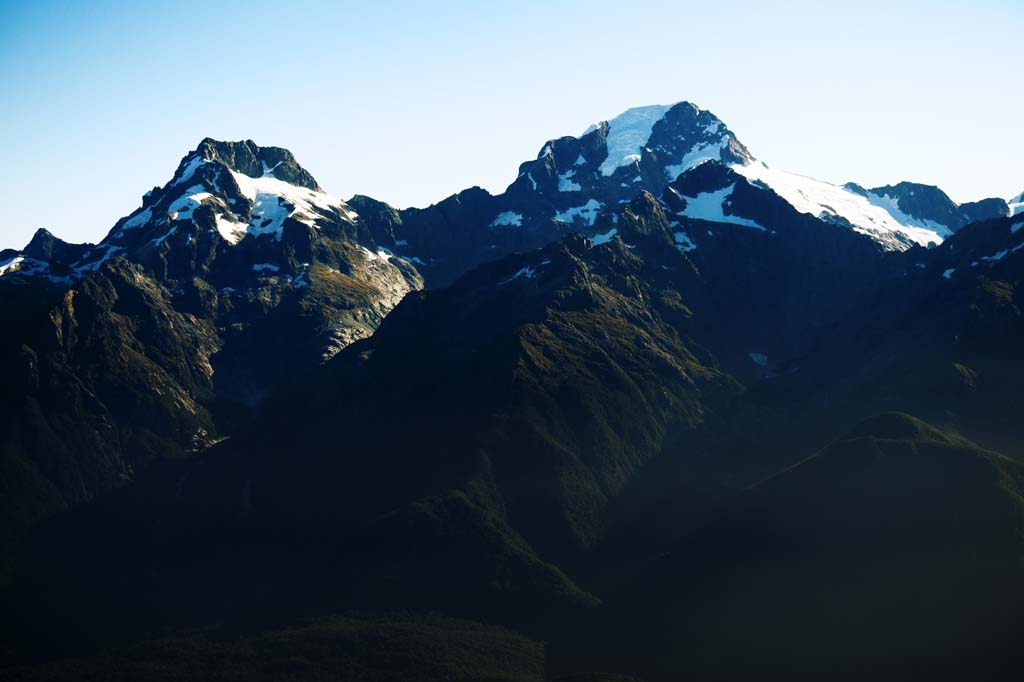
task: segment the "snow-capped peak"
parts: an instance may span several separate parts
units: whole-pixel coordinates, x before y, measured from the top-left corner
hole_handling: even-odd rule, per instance
[[[632,108],[608,121],[590,126],[583,134],[580,139],[598,130],[604,129],[607,155],[597,170],[602,176],[609,177],[621,168],[639,165],[645,153],[651,153],[664,172],[665,182],[671,182],[680,174],[705,161],[740,162],[753,158],[718,118],[712,114],[688,102],[681,101],[668,105],[654,105]]]
[[[830,222],[842,224],[879,242],[887,249],[902,250],[916,244],[938,244],[962,226],[965,216],[952,201],[938,202],[914,195],[912,182],[872,192],[855,186],[840,186],[777,169],[756,159],[718,117],[711,113],[683,100],[674,104],[634,107],[607,121],[590,126],[580,137],[563,137],[546,142],[536,160],[523,165],[513,186],[515,199],[494,211],[493,218],[510,209],[523,214],[523,226],[538,219],[519,209],[518,197],[532,204],[537,193],[544,196],[548,212],[539,219],[576,223],[574,211],[586,206],[597,207],[585,218],[590,225],[598,212],[611,211],[629,201],[642,189],[659,196],[677,177],[711,160],[724,164],[751,181],[770,188],[798,210]],[[936,197],[946,197],[938,188],[928,188]]]
[[[117,223],[104,240],[96,245],[67,245],[41,230],[23,252],[5,251],[0,276],[18,275],[18,279],[45,277],[56,283],[70,284],[119,255],[142,262],[175,249],[215,248],[220,244],[236,245],[244,240],[281,241],[287,222],[318,230],[329,229],[331,237],[354,238],[357,215],[344,201],[323,191],[310,174],[299,166],[290,152],[281,148],[257,146],[254,142],[220,142],[207,138],[182,159],[173,177],[163,186],[145,193],[140,207]]]
[[[251,141],[237,142],[220,142],[207,138],[183,160],[171,181],[161,189],[146,194],[144,205],[119,225],[107,239],[118,243],[138,241],[134,236],[143,227],[155,229],[161,233],[145,240],[157,247],[178,229],[180,222],[197,224],[218,234],[229,244],[236,244],[248,235],[256,238],[268,236],[280,241],[285,221],[291,219],[315,228],[323,222],[354,221],[357,216],[343,201],[324,192],[310,175],[296,163],[289,151],[273,147],[260,148]],[[201,207],[209,208],[209,212],[197,213]]]

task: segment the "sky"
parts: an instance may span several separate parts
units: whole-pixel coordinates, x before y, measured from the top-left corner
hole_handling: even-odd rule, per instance
[[[634,106],[688,100],[718,115],[757,158],[775,166],[833,182],[874,186],[909,180],[938,185],[959,202],[994,196],[1008,197],[1024,190],[1024,90],[1019,81],[1024,2],[1013,0],[882,2],[605,1],[484,3],[476,2],[231,2],[0,1],[0,248],[23,246],[40,226],[69,241],[97,241],[154,186],[167,183],[181,159],[206,136],[289,148],[327,191],[343,198],[362,193],[399,207],[427,205],[474,184],[499,193],[516,177],[519,163],[535,157],[548,138],[581,134],[588,125]]]

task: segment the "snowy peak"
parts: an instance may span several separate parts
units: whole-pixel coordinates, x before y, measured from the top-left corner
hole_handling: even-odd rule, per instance
[[[659,172],[666,184],[687,170],[707,160],[716,160],[725,163],[745,163],[754,159],[747,150],[715,115],[686,101],[668,105],[653,105],[629,109],[612,119],[590,126],[579,139],[583,140],[592,137],[601,149],[602,158],[596,170],[604,177],[621,176],[621,181]]]
[[[479,239],[480,258],[492,257],[495,249],[514,242],[517,248],[542,241],[541,233],[555,237],[572,230],[590,234],[602,214],[614,220],[620,210],[642,191],[661,197],[670,183],[687,172],[711,161],[730,168],[749,182],[771,190],[799,212],[868,237],[888,250],[905,250],[916,245],[937,245],[968,223],[1004,215],[1001,200],[986,200],[958,206],[938,188],[907,182],[868,190],[854,184],[840,186],[779,169],[757,159],[717,116],[686,101],[668,105],[651,105],[630,109],[609,120],[590,125],[579,137],[567,136],[547,141],[535,159],[521,164],[517,178],[502,195],[486,197],[473,211],[463,211],[466,219],[487,228]],[[730,216],[728,195],[690,198],[713,214],[718,206],[725,217]],[[416,240],[416,236],[404,230],[400,240]],[[416,244],[420,252],[434,249],[430,244]]]
[[[140,208],[119,221],[99,244],[74,245],[63,242],[44,230],[38,232],[24,251],[3,251],[3,276],[18,274],[16,279],[43,278],[67,286],[116,257],[124,257],[170,276],[188,277],[211,268],[219,253],[244,244],[244,253],[229,258],[239,279],[242,272],[251,277],[248,261],[259,263],[283,259],[289,252],[291,260],[314,261],[311,244],[321,236],[328,239],[370,243],[357,224],[358,215],[342,200],[325,193],[288,150],[276,147],[260,147],[251,141],[223,142],[207,138],[181,160],[171,180],[145,194]]]
[[[4,277],[4,282],[22,282],[29,279],[51,285],[67,285],[77,278],[72,264],[81,260],[93,247],[89,244],[71,244],[61,240],[45,229],[40,228],[23,250],[9,249],[0,251],[0,277]]]
[[[604,136],[607,156],[598,169],[605,176],[611,176],[617,168],[627,166],[640,160],[642,151],[652,134],[654,125],[662,119],[670,107],[665,105],[653,105],[630,109],[608,121],[589,127],[584,135],[594,132]]]
[[[593,125],[578,137],[567,136],[546,142],[536,160],[521,164],[518,178],[509,188],[491,222],[492,227],[512,226],[529,228],[552,220],[576,228],[592,227],[598,215],[604,212],[613,214],[643,190],[659,195],[668,184],[683,172],[709,160],[725,163],[745,163],[753,160],[748,151],[716,116],[686,101],[670,105],[655,105],[631,109],[610,120]]]
[[[604,137],[607,154],[599,169],[604,176],[611,176],[620,168],[627,168],[641,163],[648,154],[664,167],[666,181],[674,180],[678,175],[704,161],[713,159],[727,163],[745,163],[754,159],[746,149],[716,116],[688,102],[679,102],[671,105],[655,105],[630,109],[611,120],[589,128],[583,135],[596,134]]]
[[[342,200],[324,193],[312,176],[299,165],[289,151],[275,147],[259,147],[250,140],[239,142],[221,142],[207,138],[181,162],[172,180],[162,188],[155,188],[144,197],[142,207],[119,223],[103,242],[124,247],[161,246],[174,236],[197,232],[216,234],[229,245],[237,244],[246,237],[280,240],[287,223],[300,224],[316,229],[339,228],[346,232],[357,217]]]

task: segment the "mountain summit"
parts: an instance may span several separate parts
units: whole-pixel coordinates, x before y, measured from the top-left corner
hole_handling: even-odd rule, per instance
[[[201,158],[205,161],[218,161],[233,171],[254,178],[262,178],[270,173],[276,178],[293,185],[319,192],[323,191],[312,176],[300,166],[291,152],[287,149],[276,147],[260,147],[251,140],[236,142],[222,142],[209,138],[205,138],[194,153],[184,159],[179,169],[179,173],[189,166],[195,158]]]
[[[324,192],[310,173],[301,167],[287,149],[257,146],[253,141],[222,142],[207,138],[183,158],[170,181],[145,193],[140,207],[117,222],[104,239],[95,245],[70,245],[50,239],[58,248],[27,248],[22,252],[6,251],[11,256],[2,274],[20,274],[20,278],[30,277],[65,287],[117,256],[166,270],[169,275],[184,277],[213,268],[216,253],[245,241],[246,251],[255,259],[250,264],[267,262],[279,269],[282,264],[272,258],[273,244],[309,240],[302,235],[316,233],[325,238],[355,241],[374,247],[367,234],[358,235],[357,215],[341,200]],[[32,244],[40,241],[38,233]]]
[[[325,229],[337,236],[355,236],[355,213],[342,201],[325,193],[310,174],[297,163],[289,151],[274,147],[260,148],[252,142],[219,142],[207,138],[181,162],[172,180],[162,188],[155,188],[144,197],[142,207],[118,223],[102,244],[125,248],[140,247],[147,243],[158,246],[179,232],[179,222],[192,223],[205,232],[219,234],[222,240],[231,245],[238,244],[245,236],[268,237],[281,241],[286,223],[301,224],[318,229]]]
[[[770,190],[798,211],[825,223],[841,226],[893,252],[940,243],[968,223],[1006,215],[1007,203],[995,198],[958,206],[938,188],[908,182],[867,190],[853,183],[841,186],[782,170],[758,159],[716,115],[686,101],[632,108],[609,120],[593,124],[578,136],[565,136],[545,142],[536,158],[521,164],[514,180],[502,194],[494,195],[474,186],[428,207],[397,210],[380,201],[357,195],[349,203],[361,214],[368,230],[380,243],[413,262],[432,286],[444,286],[472,267],[513,252],[539,248],[573,231],[597,237],[597,217],[604,215],[614,221],[619,210],[644,190],[659,198],[672,181],[706,163],[725,165],[747,182]]]
[[[370,335],[401,298],[424,284],[413,265],[378,247],[346,203],[325,193],[287,150],[244,142],[205,140],[183,158],[171,180],[144,195],[141,207],[119,220],[99,244],[70,245],[42,229],[22,251],[0,251],[0,373],[7,377],[0,400],[1,447],[14,470],[32,472],[17,483],[25,504],[0,508],[0,546],[36,521],[133,479],[155,460],[188,457],[249,421],[270,393],[310,372],[352,342]],[[74,462],[66,470],[52,462]],[[41,404],[46,417],[36,417]]]

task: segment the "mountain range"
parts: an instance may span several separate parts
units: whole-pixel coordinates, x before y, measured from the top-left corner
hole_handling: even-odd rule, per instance
[[[956,204],[937,187],[909,182],[873,188],[814,180],[759,161],[713,113],[682,103],[635,108],[573,136],[549,140],[501,195],[469,188],[426,208],[398,209],[371,197],[332,198],[285,149],[206,139],[97,244],[70,244],[41,229],[24,249],[0,251],[0,573],[6,645],[0,663],[9,679],[74,679],[83,669],[102,679],[190,679],[182,657],[203,660],[205,675],[251,679],[616,679],[747,678],[764,669],[806,679],[847,676],[1009,679],[1020,662],[1024,509],[1020,409],[1022,318],[1016,294],[1024,267],[1024,198]],[[339,643],[334,655],[314,647],[325,640]]]

